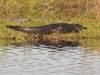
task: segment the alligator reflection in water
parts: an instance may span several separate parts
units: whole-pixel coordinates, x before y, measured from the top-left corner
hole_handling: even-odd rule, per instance
[[[59,47],[59,48],[67,46],[76,47],[81,45],[78,41],[72,42],[73,41],[60,40],[52,40],[46,39],[42,40],[44,39],[38,39],[40,40],[35,39],[34,41],[28,41],[24,43],[18,45],[25,46],[35,46],[39,47],[40,45],[49,46]]]

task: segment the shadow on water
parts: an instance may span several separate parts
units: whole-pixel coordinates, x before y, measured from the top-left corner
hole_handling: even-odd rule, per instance
[[[74,40],[70,40],[58,39],[60,40],[54,39],[35,39],[31,41],[26,39],[28,41],[21,41],[9,39],[0,39],[0,47],[9,47],[7,46],[19,47],[32,48],[36,47],[37,48],[42,48],[40,47],[51,49],[63,50],[63,48],[64,48],[68,47],[66,48],[70,47],[70,48],[74,47],[78,48],[81,47],[85,49],[85,51],[88,51],[88,47],[90,51],[92,48],[94,51],[94,48],[100,49],[100,40],[95,40],[97,39],[93,40],[95,39],[91,40],[93,39],[76,40],[72,41]]]
[[[13,42],[15,43],[10,43],[10,46],[14,46],[12,47],[17,48],[19,47],[24,49],[24,51],[30,51],[31,50],[32,51],[34,49],[39,50],[37,49],[42,50],[47,50],[50,52],[63,51],[65,51],[71,48],[74,48],[72,49],[76,48],[80,48],[80,45],[82,49],[82,45],[78,42],[80,41],[71,41],[63,40],[59,39],[61,40],[51,39],[53,40],[47,39],[34,39],[34,41],[28,41],[20,43],[17,43]],[[51,51],[49,51],[49,50],[50,50]]]
[[[24,41],[9,39],[0,39],[0,46],[5,46],[3,47],[11,45],[14,45],[18,46],[16,45],[21,46],[37,46],[38,47],[42,45],[47,46],[61,47],[69,46],[72,47],[82,46],[89,47],[100,47],[100,41],[99,39],[95,40],[97,39],[85,39],[73,40],[75,41],[71,40],[67,40],[66,38],[66,40],[62,39],[57,40],[59,39],[35,39],[31,41],[32,40],[27,40],[26,38],[26,42],[24,39]]]
[[[57,40],[53,39],[55,40],[43,39],[36,39],[33,41],[27,41],[23,43],[12,43],[12,45],[16,45],[17,47],[17,45],[22,46],[37,46],[38,47],[42,45],[43,46],[51,46],[61,48],[67,46],[75,47],[80,46],[82,45],[77,41],[71,41],[61,40]]]

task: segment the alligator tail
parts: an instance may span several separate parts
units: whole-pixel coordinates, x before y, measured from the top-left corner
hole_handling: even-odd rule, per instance
[[[40,27],[28,27],[16,26],[7,26],[7,28],[8,28],[19,31],[26,33],[35,34],[41,34],[42,28]]]

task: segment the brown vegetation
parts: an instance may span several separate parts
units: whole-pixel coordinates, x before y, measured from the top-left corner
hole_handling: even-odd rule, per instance
[[[58,13],[63,15],[58,18],[63,18],[61,17],[65,18],[69,16],[72,17],[74,17],[78,15],[82,15],[88,12],[91,12],[98,15],[100,18],[100,8],[99,10],[100,4],[100,0],[50,0],[46,1],[42,0],[41,2],[41,0],[37,0],[35,1],[31,0],[27,1],[27,0],[22,1],[18,0],[14,0],[13,3],[11,0],[7,1],[9,0],[0,0],[0,14],[1,18],[0,16],[1,19],[8,18],[12,19],[17,18],[26,18],[33,17],[37,17],[39,16],[44,17],[48,19],[50,16],[55,15],[57,16],[58,12],[60,12]]]

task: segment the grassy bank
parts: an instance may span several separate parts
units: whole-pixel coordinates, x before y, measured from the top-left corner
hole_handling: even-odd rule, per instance
[[[45,35],[48,36],[52,36],[53,37],[54,36],[63,37],[67,39],[72,38],[76,39],[80,38],[81,40],[81,38],[92,39],[99,39],[100,37],[100,33],[99,35],[100,31],[100,27],[99,18],[95,18],[97,17],[91,19],[88,17],[82,17],[78,18],[73,18],[73,19],[69,21],[64,21],[67,23],[76,23],[81,24],[89,29],[80,31],[80,34],[79,32],[78,37],[76,33],[64,34],[55,34]],[[54,20],[52,20],[52,22],[41,21],[41,18],[40,20],[32,21],[25,22],[19,23],[8,21],[0,21],[0,36],[1,34],[0,38],[4,38],[9,39],[7,38],[20,39],[25,39],[27,36],[28,35],[19,31],[11,30],[13,29],[6,28],[6,26],[11,25],[26,26],[38,26],[54,23],[58,23]]]
[[[44,35],[48,37],[49,36],[53,37],[55,36],[60,37],[64,37],[66,41],[78,41],[87,48],[88,47],[99,47],[100,45],[99,40],[100,42],[99,38],[100,40],[100,27],[99,18],[95,17],[89,17],[89,15],[85,15],[83,16],[74,18],[69,21],[66,20],[65,22],[68,23],[77,23],[81,24],[89,29],[80,31],[80,34],[79,32],[78,37],[76,33],[64,34],[56,34]],[[56,23],[58,22],[56,21],[52,19],[51,19],[52,21],[50,22],[44,21],[40,19],[36,20],[33,20],[25,22],[19,23],[14,22],[10,21],[0,21],[0,38],[7,39],[9,40],[1,41],[1,44],[5,45],[4,46],[8,45],[12,43],[20,43],[24,42],[28,40],[35,39],[31,37],[28,37],[28,35],[19,31],[11,30],[13,29],[6,28],[6,26],[11,25],[26,26],[39,26],[47,24]],[[17,40],[12,40],[12,39],[16,39]]]
[[[6,28],[7,25],[11,25],[26,26],[39,26],[48,24],[61,22],[70,23],[76,23],[81,24],[89,29],[85,30],[81,30],[79,34],[74,33],[66,34],[54,34],[46,35],[47,37],[49,36],[53,37],[55,36],[60,37],[64,37],[66,39],[84,39],[82,38],[89,39],[99,39],[100,37],[99,32],[100,34],[100,26],[98,13],[95,13],[94,11],[95,7],[98,7],[97,4],[94,3],[90,1],[87,4],[87,6],[85,5],[87,0],[78,1],[78,0],[69,2],[71,1],[61,0],[51,0],[47,1],[43,0],[44,1],[36,0],[37,1],[29,0],[30,1],[24,0],[26,1],[14,0],[15,1],[9,0],[10,1],[5,0],[5,1],[3,0],[2,4],[0,5],[1,7],[0,16],[0,38],[12,39],[16,39],[20,41],[23,40],[27,40],[25,39],[29,36],[27,34],[17,31],[11,30],[13,29]],[[16,19],[20,19],[23,18],[28,20],[19,23],[14,21]]]

